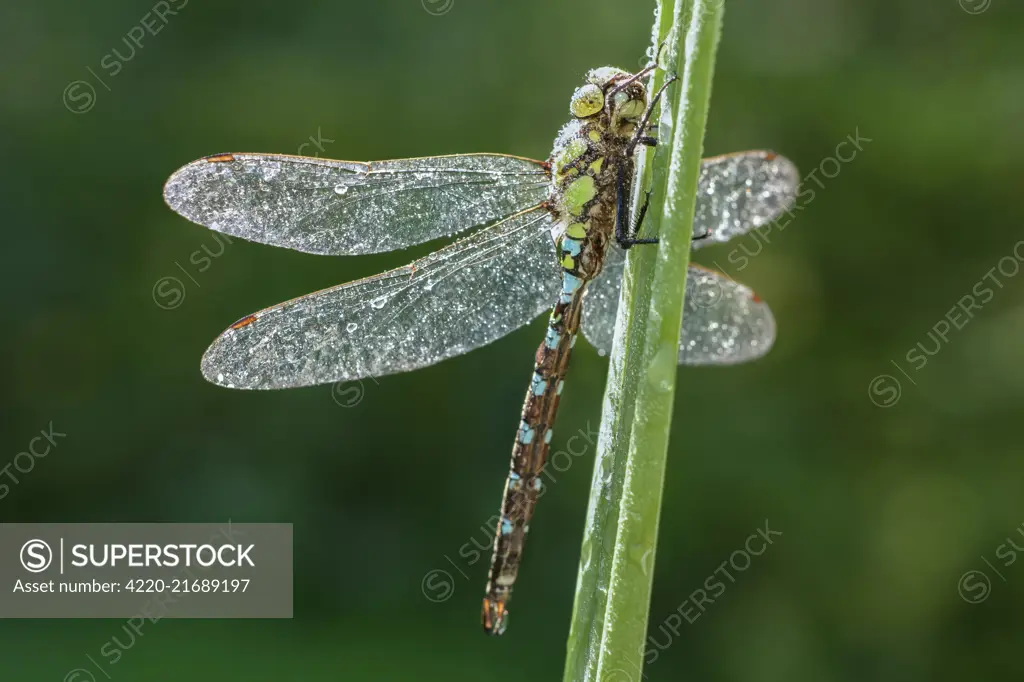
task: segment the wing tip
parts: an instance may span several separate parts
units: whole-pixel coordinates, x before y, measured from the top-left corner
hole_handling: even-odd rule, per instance
[[[769,150],[764,150],[759,153],[765,161],[769,162],[775,167],[768,172],[770,176],[769,184],[776,183],[781,188],[779,206],[772,217],[764,223],[766,225],[778,220],[782,215],[790,210],[796,203],[800,182],[799,172],[795,163],[786,157]]]
[[[216,337],[203,354],[200,363],[200,372],[207,381],[220,387],[235,389],[253,389],[259,387],[245,382],[245,375],[225,368],[223,343],[233,335],[235,329],[244,327],[256,319],[256,315],[249,315],[238,321]]]
[[[795,163],[787,157],[772,150],[765,150],[747,152],[740,152],[739,154],[759,155],[763,160],[776,165],[778,169],[777,174],[779,177],[785,179],[795,192],[799,182],[799,174],[798,169]]]
[[[227,388],[244,388],[244,386],[238,386],[225,375],[218,360],[218,353],[219,347],[223,334],[214,340],[204,353],[200,362],[200,371],[203,377],[209,382],[216,385]]]
[[[786,157],[774,153],[770,161],[779,167],[779,175],[785,178],[787,182],[792,188],[794,195],[799,185],[800,179],[798,168],[795,163]]]
[[[757,360],[762,358],[769,353],[774,346],[777,336],[777,324],[773,313],[768,303],[749,287],[745,287],[749,294],[751,308],[756,311],[765,330],[762,343],[752,349],[750,353],[737,358],[737,364]]]
[[[708,356],[706,348],[703,355],[692,359],[686,348],[686,309],[683,318],[684,326],[679,358],[679,365],[690,365],[729,366],[750,362],[764,357],[773,347],[777,336],[777,323],[769,304],[751,288],[718,271],[690,263],[686,293],[688,306],[692,305],[699,309],[715,308],[730,299],[740,300],[738,311],[742,311],[743,323],[749,327],[751,342],[745,343],[733,353],[715,353]],[[712,284],[707,296],[702,298],[697,292],[699,287]],[[695,281],[690,280],[696,275],[700,277]]]
[[[162,189],[162,196],[165,202],[170,208],[176,212],[180,212],[176,206],[176,199],[178,195],[178,189],[185,171],[191,164],[179,168],[172,173],[165,182]]]
[[[175,205],[175,199],[180,195],[178,191],[184,180],[189,177],[191,171],[200,166],[210,163],[230,163],[238,161],[240,154],[230,153],[220,153],[196,159],[180,167],[171,174],[165,182],[163,188],[163,199],[175,211],[180,213]]]

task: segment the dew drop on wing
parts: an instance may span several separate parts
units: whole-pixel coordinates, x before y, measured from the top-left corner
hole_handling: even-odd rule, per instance
[[[358,324],[354,322],[351,322],[346,325],[346,331],[350,333],[355,332],[358,328]]]
[[[343,195],[349,191],[350,187],[355,186],[366,181],[369,175],[368,170],[362,166],[355,168],[339,168],[338,170],[348,174],[343,176],[333,189],[336,194]]]
[[[375,299],[370,303],[371,307],[378,310],[383,309],[387,302],[387,296],[382,296]]]

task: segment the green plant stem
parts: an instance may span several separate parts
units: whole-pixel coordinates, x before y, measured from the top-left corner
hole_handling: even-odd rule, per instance
[[[723,12],[723,0],[660,0],[653,33],[655,47],[664,44],[660,63],[680,77],[662,99],[659,147],[640,156],[633,196],[635,213],[641,187],[650,186],[653,192],[644,233],[659,235],[659,245],[633,247],[627,258],[607,384],[567,654],[564,681],[638,682],[641,678],[668,443],[676,379],[678,348],[697,187],[714,62]],[[665,69],[658,69],[651,80],[651,96],[665,80]]]

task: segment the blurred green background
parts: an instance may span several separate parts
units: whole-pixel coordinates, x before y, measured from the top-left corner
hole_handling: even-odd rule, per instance
[[[593,65],[639,66],[648,45],[653,4],[607,0],[242,2],[113,1],[4,3],[0,176],[3,198],[3,466],[49,423],[68,436],[0,499],[2,521],[279,521],[295,523],[295,619],[275,621],[174,621],[152,623],[113,666],[98,653],[114,636],[128,642],[120,621],[6,621],[0,624],[4,680],[58,680],[98,659],[112,680],[328,680],[560,678],[592,465],[592,448],[555,476],[536,515],[506,637],[490,640],[479,631],[478,614],[487,568],[490,530],[542,321],[466,356],[415,373],[367,381],[357,406],[339,406],[329,386],[281,392],[234,392],[206,384],[198,372],[201,352],[228,323],[266,305],[407,262],[408,254],[329,259],[235,240],[227,246],[163,206],[161,184],[174,169],[203,155],[242,151],[302,153],[353,160],[491,150],[546,159],[573,89]],[[1020,679],[1024,671],[1024,563],[1006,539],[1024,548],[1022,421],[1024,398],[1024,275],[1014,276],[1024,257],[1021,160],[1024,156],[1024,6],[1014,0],[778,0],[728,0],[706,145],[708,155],[756,147],[782,152],[822,183],[785,230],[700,252],[696,258],[754,286],[775,310],[780,338],[768,358],[739,368],[681,369],[651,612],[649,680],[905,680]],[[607,362],[580,343],[567,383],[554,446],[598,421]],[[765,522],[783,534],[700,613],[688,599]],[[833,164],[838,143],[858,132],[869,140],[851,161]],[[147,16],[155,30],[132,55],[123,38]],[[178,277],[183,298],[153,296],[156,283]],[[683,611],[700,616],[671,630],[658,627]],[[955,309],[970,294],[979,306],[966,316]]]

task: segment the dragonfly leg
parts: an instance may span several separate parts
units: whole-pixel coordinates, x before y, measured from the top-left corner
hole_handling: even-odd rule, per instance
[[[628,230],[626,226],[629,222],[628,189],[624,169],[620,167],[617,183],[617,200],[615,226],[616,241],[624,250],[638,244],[658,244],[658,238],[646,238],[640,239],[636,238],[648,208],[651,192],[646,192],[644,202],[640,208],[635,226]]]
[[[627,233],[628,215],[628,196],[624,172],[620,170],[617,188],[618,199],[616,214],[616,240],[620,247],[627,249],[634,245],[641,244],[658,244],[659,238],[637,238],[650,201],[650,191],[646,192],[644,203],[640,208],[636,223]],[[645,134],[649,126],[649,119],[665,91],[678,77],[673,74],[661,87],[652,99],[637,125],[637,132],[626,148],[626,155],[631,156],[637,145],[656,146],[658,142],[656,138]]]
[[[634,245],[641,244],[655,244],[659,242],[659,238],[645,238],[639,239],[635,237],[639,232],[649,206],[651,191],[646,191],[644,201],[639,210],[636,223],[628,233],[625,227],[628,222],[628,203],[626,199],[627,189],[624,176],[620,173],[618,184],[618,198],[616,214],[616,240],[620,247],[627,249]],[[699,241],[709,238],[712,234],[710,230],[705,230],[701,235],[692,237],[692,241]]]
[[[710,229],[706,229],[701,235],[692,237],[691,241],[700,241],[706,239],[710,237],[712,233]]]

